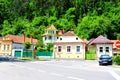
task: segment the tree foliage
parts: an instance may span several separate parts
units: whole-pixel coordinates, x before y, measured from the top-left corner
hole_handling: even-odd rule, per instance
[[[22,35],[24,32],[28,37],[32,34],[34,38],[41,40],[44,29],[52,24],[54,24],[55,25],[57,29],[63,29],[66,31],[73,29],[74,29],[76,34],[81,37],[83,36],[88,39],[93,38],[91,37],[96,37],[100,35],[108,35],[106,36],[110,39],[119,39],[120,33],[120,0],[76,0],[0,0],[0,35],[3,36],[9,34]]]
[[[30,49],[31,46],[30,42],[25,42],[24,45],[25,49]]]

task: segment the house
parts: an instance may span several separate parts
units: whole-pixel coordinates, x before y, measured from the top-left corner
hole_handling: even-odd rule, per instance
[[[119,46],[120,46],[120,40],[111,40],[113,43],[113,55],[120,55],[120,47],[116,46],[118,45],[117,44],[119,41]]]
[[[10,35],[7,35],[1,38],[0,41],[0,54],[3,55],[12,55],[12,50],[15,49],[24,49],[24,43],[26,42],[30,42],[31,44],[34,43],[35,44],[38,40],[37,39],[33,39],[31,35],[31,38],[28,38],[24,36],[20,36],[12,35],[8,34]]]
[[[100,36],[94,39],[89,40],[87,43],[87,50],[90,51],[95,52],[96,53],[96,57],[98,58],[101,56],[99,55],[106,54],[107,54],[111,56],[113,55],[112,46],[113,46],[113,42],[105,37],[104,38],[101,34]]]
[[[54,45],[54,58],[57,59],[85,59],[85,44],[79,37],[74,34],[74,31],[69,31],[65,33],[61,36],[60,36],[58,40],[53,43]]]
[[[61,36],[64,32],[64,30],[57,30],[53,24],[49,27],[50,28],[45,29],[43,36],[42,34],[43,38],[43,42],[44,44],[51,43],[52,43],[58,39],[60,35]]]

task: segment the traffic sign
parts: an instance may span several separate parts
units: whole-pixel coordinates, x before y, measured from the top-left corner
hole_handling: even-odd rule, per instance
[[[117,41],[116,43],[116,47],[119,48],[120,48],[120,41]]]

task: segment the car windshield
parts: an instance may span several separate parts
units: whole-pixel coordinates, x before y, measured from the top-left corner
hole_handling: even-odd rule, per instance
[[[110,58],[110,56],[108,55],[102,55],[101,58]]]

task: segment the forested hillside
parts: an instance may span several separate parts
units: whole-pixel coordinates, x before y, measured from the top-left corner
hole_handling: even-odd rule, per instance
[[[100,35],[105,35],[110,39],[120,39],[120,0],[0,0],[0,35],[3,36],[9,34],[21,35],[24,33],[28,36],[30,36],[31,33],[35,39],[36,38],[40,39],[42,34],[43,34],[45,28],[49,27],[52,23],[53,24],[55,25],[57,29],[63,29],[66,31],[73,29],[74,29],[75,33],[80,37],[84,37],[83,36],[88,39],[99,36]]]

